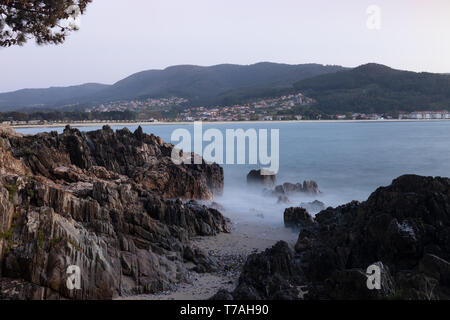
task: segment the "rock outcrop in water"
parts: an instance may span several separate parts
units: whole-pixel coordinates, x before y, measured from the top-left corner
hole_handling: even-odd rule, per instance
[[[319,213],[313,222],[308,219],[296,219],[301,228],[298,242],[294,251],[284,243],[280,243],[263,253],[251,256],[246,263],[237,288],[231,295],[235,299],[431,299],[450,299],[450,179],[413,176],[409,175],[394,180],[391,186],[378,189],[365,203],[353,202],[335,209],[329,208]],[[369,290],[367,283],[367,271],[370,266],[380,271],[381,290]],[[221,295],[226,296],[222,290]]]
[[[298,229],[313,225],[313,219],[306,209],[302,208],[297,208],[291,207],[293,208],[287,208],[284,213],[284,222],[286,227],[289,228]]]
[[[263,172],[264,168],[263,170],[252,170],[247,176],[247,181],[248,185],[254,185],[258,186],[271,187],[275,186],[276,182],[276,175],[268,171]]]
[[[223,185],[223,169],[214,164],[188,165],[174,165],[170,159],[173,146],[152,135],[143,134],[141,127],[133,133],[126,129],[115,132],[108,127],[98,131],[85,133],[67,127],[62,135],[55,132],[23,137],[13,132],[0,131],[0,299],[107,299],[129,294],[153,293],[170,289],[175,284],[185,280],[190,267],[201,273],[215,268],[216,262],[206,254],[190,247],[189,239],[194,236],[208,236],[228,231],[228,222],[217,210],[208,208],[188,199],[212,199],[214,192],[221,192]],[[70,291],[66,286],[68,266],[77,266],[81,272],[81,289]]]
[[[324,203],[320,201],[316,200],[315,201],[306,203],[302,203],[300,204],[300,208],[303,208],[308,211],[308,213],[315,215],[316,214],[326,209],[326,207]]]
[[[273,194],[278,196],[281,195],[286,195],[286,196],[294,194],[298,194],[302,193],[310,195],[317,195],[322,193],[319,189],[318,184],[314,181],[304,181],[303,183],[299,183],[295,184],[291,183],[285,183],[282,185],[276,186],[273,192]]]

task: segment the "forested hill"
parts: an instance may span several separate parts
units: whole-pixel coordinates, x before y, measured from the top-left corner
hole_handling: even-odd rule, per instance
[[[270,63],[259,63],[252,65],[236,65],[226,64],[208,67],[185,65],[170,67],[163,70],[152,70],[136,73],[112,85],[90,84],[78,86],[43,89],[27,89],[9,93],[0,94],[0,112],[34,108],[61,109],[69,106],[73,109],[112,101],[137,100],[175,96],[189,99],[189,105],[228,105],[245,102],[251,99],[280,96],[287,93],[301,92],[317,101],[314,108],[323,113],[332,114],[351,112],[372,113],[386,113],[398,111],[433,110],[450,109],[450,74],[417,73],[397,70],[378,64],[367,64],[353,69],[315,64],[294,65]]]
[[[11,111],[21,107],[34,108],[53,106],[57,103],[62,101],[66,101],[72,102],[91,95],[108,87],[108,85],[92,83],[90,84],[85,84],[77,86],[63,87],[53,87],[45,89],[24,89],[12,92],[2,93],[0,95],[0,111]]]
[[[351,112],[374,113],[382,113],[396,111],[435,110],[450,109],[450,76],[445,74],[419,73],[397,70],[378,64],[367,64],[357,68],[319,76],[294,83],[295,89],[317,100],[316,106],[319,110],[331,114]]]
[[[0,94],[0,111],[11,110],[23,107],[52,107],[59,108],[63,106],[77,104],[81,105],[114,101],[176,96],[189,99],[192,104],[218,104],[239,102],[246,99],[276,95],[292,88],[292,84],[298,81],[320,75],[346,69],[339,66],[327,66],[316,64],[291,65],[264,62],[252,65],[237,65],[225,64],[208,67],[204,67],[189,65],[174,66],[163,70],[152,70],[136,73],[112,85],[87,85],[68,88],[59,88],[24,90]]]

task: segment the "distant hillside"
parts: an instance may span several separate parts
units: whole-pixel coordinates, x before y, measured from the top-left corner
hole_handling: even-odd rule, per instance
[[[348,69],[338,66],[327,66],[316,64],[293,65],[269,63],[265,62],[247,66],[226,64],[208,67],[185,65],[170,67],[164,70],[152,70],[136,73],[112,85],[92,84],[68,87],[58,87],[46,89],[26,89],[13,92],[0,94],[0,111],[8,111],[26,108],[75,108],[113,101],[177,96],[189,99],[191,105],[227,105],[244,102],[255,98],[272,97],[299,91],[318,101],[315,108],[325,113],[333,114],[351,112],[380,113],[399,111],[450,109],[450,76],[443,74],[419,73],[396,70],[377,64],[367,64],[354,69]]]
[[[343,67],[318,65],[316,64],[294,65],[267,63],[260,63],[247,66],[225,64],[210,67],[188,66],[190,65],[171,67],[164,70],[154,70],[142,72],[131,76],[117,83],[111,87],[94,96],[98,99],[128,99],[138,97],[168,96],[172,95],[187,98],[194,103],[215,104],[227,99],[232,100],[236,99],[258,97],[265,90],[271,90],[275,87],[291,87],[294,82],[319,75],[343,70]]]
[[[98,84],[93,83],[91,84],[86,84],[77,86],[63,87],[54,87],[46,89],[25,89],[7,93],[0,94],[0,105],[1,111],[11,111],[19,107],[39,107],[52,106],[61,101],[68,101],[75,102],[83,97],[85,97],[96,93],[108,87],[108,85]]]
[[[22,90],[11,93],[0,94],[0,106],[2,110],[20,107],[30,107],[34,106],[57,107],[76,103],[87,104],[121,100],[140,99],[151,97],[158,97],[175,96],[187,98],[194,104],[220,104],[226,102],[234,103],[242,100],[271,94],[291,89],[294,82],[320,75],[343,70],[345,68],[338,66],[326,66],[315,64],[293,65],[269,63],[259,63],[247,66],[226,64],[209,67],[205,67],[186,65],[170,67],[164,70],[150,70],[134,74],[110,86],[100,85],[89,85],[66,88],[59,88]]]
[[[354,69],[323,75],[300,81],[293,85],[296,89],[317,100],[317,108],[324,112],[332,114],[349,112],[380,113],[395,111],[404,111],[425,110],[450,109],[450,76],[443,74],[419,73],[395,70],[385,66],[376,64],[367,64]]]

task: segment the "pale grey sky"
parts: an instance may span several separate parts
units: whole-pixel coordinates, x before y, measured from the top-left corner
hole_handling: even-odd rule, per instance
[[[71,35],[65,44],[58,46],[37,46],[32,42],[24,46],[0,49],[0,92],[26,88],[73,85],[89,82],[113,83],[135,72],[150,69],[159,69],[178,64],[212,65],[223,63],[250,64],[263,61],[269,61],[295,64],[306,63],[336,64],[351,67],[370,62],[378,62],[395,68],[417,71],[450,72],[450,0],[313,0],[94,0],[81,20],[81,30]],[[367,9],[370,5],[378,5],[382,11],[381,30],[367,29]]]

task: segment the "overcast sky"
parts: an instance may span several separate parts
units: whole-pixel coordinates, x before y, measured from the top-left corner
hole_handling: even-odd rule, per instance
[[[135,72],[150,69],[159,69],[178,64],[212,65],[223,63],[248,64],[267,61],[295,64],[307,63],[336,64],[351,67],[370,62],[378,62],[395,68],[417,71],[450,72],[450,0],[444,0],[313,0],[94,0],[81,20],[81,30],[71,35],[65,44],[58,46],[37,46],[32,42],[22,47],[0,49],[0,92],[26,88],[73,85],[89,82],[113,83]],[[381,10],[381,30],[372,30],[367,27],[367,8],[371,5],[377,5]]]

